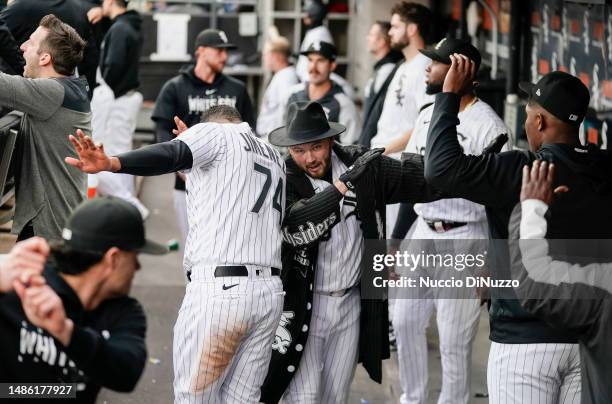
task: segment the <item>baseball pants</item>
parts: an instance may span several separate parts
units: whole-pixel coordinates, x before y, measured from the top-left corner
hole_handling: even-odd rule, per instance
[[[142,105],[142,96],[139,92],[133,91],[115,99],[112,89],[102,82],[94,91],[91,103],[92,117],[93,140],[97,143],[103,143],[105,151],[108,155],[115,155],[132,150],[132,142],[139,111]],[[99,195],[112,195],[126,200],[138,208],[144,219],[148,216],[149,211],[134,194],[134,177],[126,174],[103,172],[97,175],[99,181],[98,188]]]
[[[494,404],[517,404],[528,403],[551,404],[580,404],[581,386],[579,344],[556,344],[552,343],[530,344],[503,344],[492,342],[489,357],[487,371],[487,381],[489,396],[489,403]]]
[[[449,294],[448,290],[441,291],[440,288],[421,288],[407,290],[396,298],[392,318],[397,344],[400,375],[400,383],[403,393],[400,397],[400,404],[426,404],[428,400],[428,358],[426,332],[432,314],[435,309],[442,366],[442,386],[438,400],[439,404],[469,403],[472,346],[477,331],[480,314],[480,305],[475,289],[463,288]],[[413,239],[409,248],[414,253],[421,252],[443,254],[464,253],[470,239],[483,238],[486,231],[486,223],[470,223],[465,226],[442,233],[433,232],[422,218],[418,217],[413,226]],[[441,276],[457,276],[458,272],[446,270],[441,272]],[[449,239],[444,244],[434,243],[431,239]],[[430,275],[425,271],[416,271],[417,277]],[[457,239],[457,252],[453,248],[453,239]]]
[[[227,403],[246,404],[259,402],[261,386],[267,373],[272,351],[272,345],[282,310],[284,294],[280,277],[270,275],[269,268],[263,270],[261,275],[257,275],[253,269],[262,267],[252,267],[248,277],[213,277],[214,268],[206,268],[204,275],[199,267],[192,275],[192,280],[187,286],[185,295],[174,330],[173,354],[175,403],[201,404],[206,403]]]
[[[186,192],[182,190],[176,190],[175,188],[173,197],[174,199],[174,206],[178,224],[181,234],[181,238],[184,246],[187,240],[188,230],[187,207],[186,204]]]
[[[360,293],[358,288],[354,288],[343,297],[337,297],[314,293],[310,331],[302,359],[294,377],[291,382],[283,399],[283,403],[318,404],[346,403],[357,364],[360,319]]]

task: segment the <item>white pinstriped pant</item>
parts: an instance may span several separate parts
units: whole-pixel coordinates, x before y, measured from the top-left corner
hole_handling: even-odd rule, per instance
[[[226,277],[202,279],[195,279],[187,285],[186,293],[174,329],[173,351],[175,403],[186,404],[221,403],[250,404],[259,402],[261,386],[267,373],[272,352],[271,348],[282,310],[284,294],[279,276],[248,277]]]
[[[487,381],[489,396],[489,403],[495,404],[580,404],[581,386],[579,344],[546,343],[536,344],[503,344],[492,342],[489,357],[487,371]]]
[[[401,386],[403,393],[400,397],[400,404],[426,404],[428,400],[428,358],[426,332],[432,314],[435,308],[442,367],[442,387],[437,404],[449,404],[468,403],[471,374],[471,365],[472,345],[476,335],[480,312],[480,306],[475,289],[465,288],[457,291],[450,299],[448,295],[439,296],[440,289],[420,289],[402,291],[401,297],[396,298],[392,318],[397,344]],[[486,222],[469,223],[465,226],[442,233],[433,232],[419,215],[413,226],[414,230],[409,248],[414,254],[423,250],[428,253],[466,253],[470,251],[455,251],[451,240],[435,245],[430,239],[453,239],[460,240],[457,248],[463,250],[470,247],[469,240],[486,238]],[[443,251],[434,251],[435,248],[450,248]],[[451,270],[447,276],[455,276]]]
[[[93,140],[97,143],[103,143],[107,155],[115,155],[132,150],[132,141],[137,122],[138,113],[142,105],[143,96],[138,92],[131,92],[115,99],[112,88],[103,83],[94,89],[93,96],[91,101]],[[138,208],[144,219],[148,214],[148,210],[134,194],[134,179],[133,175],[105,172],[96,173],[99,181],[98,190],[99,195],[111,195],[124,199]]]
[[[313,300],[313,310],[310,331],[302,359],[295,375],[291,382],[283,399],[283,403],[316,404],[323,403],[327,404],[346,403],[357,364],[361,304],[359,288],[355,287],[347,295],[340,297],[335,297],[314,293]]]

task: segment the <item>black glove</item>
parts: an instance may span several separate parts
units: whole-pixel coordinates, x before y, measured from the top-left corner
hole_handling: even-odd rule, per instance
[[[508,140],[508,135],[504,133],[499,135],[484,148],[482,152],[482,155],[499,153],[500,152],[502,148]]]
[[[383,148],[376,148],[368,151],[355,160],[355,161],[347,170],[347,171],[340,175],[339,180],[345,184],[350,190],[354,190],[356,181],[366,170],[371,162],[377,159],[381,156],[385,149]]]

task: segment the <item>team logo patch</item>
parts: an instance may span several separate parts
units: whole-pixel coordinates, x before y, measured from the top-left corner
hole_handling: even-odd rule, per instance
[[[569,120],[573,121],[577,121],[578,117],[578,116],[574,114],[570,114],[569,116]]]
[[[224,31],[219,31],[219,36],[224,43],[227,43],[228,41],[228,39]]]
[[[435,46],[435,49],[438,50],[447,39],[448,38],[444,38],[438,42]]]
[[[290,333],[287,328],[290,325],[291,321],[295,316],[295,312],[291,311],[284,311],[281,315],[280,322],[275,335],[275,339],[272,345],[272,349],[277,351],[281,354],[286,354],[287,349],[290,345],[292,341],[292,337]]]
[[[539,88],[537,89],[535,94],[538,96],[541,96],[541,92]]]

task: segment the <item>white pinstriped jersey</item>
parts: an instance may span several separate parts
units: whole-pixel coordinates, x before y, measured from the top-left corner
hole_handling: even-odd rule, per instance
[[[434,101],[434,96],[426,94],[426,75],[425,71],[431,60],[419,52],[413,59],[400,65],[390,83],[385,97],[383,109],[377,127],[377,134],[371,139],[371,147],[385,147],[392,141],[406,133],[409,129],[413,128],[419,114],[419,110],[425,105]],[[394,156],[399,158],[399,152]]]
[[[321,241],[319,245],[315,281],[315,291],[324,292],[334,292],[354,286],[359,281],[360,273],[360,266],[363,241],[362,232],[357,217],[356,195],[349,190],[340,202],[340,222],[332,228],[329,239]],[[332,183],[336,182],[341,174],[345,172],[347,168],[336,155],[333,151],[331,157]],[[308,177],[316,193],[320,192],[329,186],[334,186],[326,181]]]
[[[457,128],[457,136],[465,155],[479,155],[486,146],[501,133],[511,133],[502,120],[489,105],[481,100],[479,100],[457,115],[460,122]],[[416,204],[414,208],[417,214],[426,219],[440,219],[448,221],[465,222],[477,222],[486,220],[486,214],[483,206],[467,200],[458,198],[449,198],[430,203]],[[432,105],[421,112],[418,118],[412,135],[406,147],[405,151],[424,155],[430,121],[433,113],[434,105]],[[510,138],[502,150],[510,150]]]
[[[189,230],[185,252],[185,269],[197,274],[198,268],[220,265],[256,265],[281,268],[281,221],[285,206],[286,169],[284,161],[279,153],[254,135],[247,123],[235,124],[201,123],[191,127],[175,140],[184,142],[191,150],[193,157],[192,169],[186,171],[187,175],[186,189]]]

